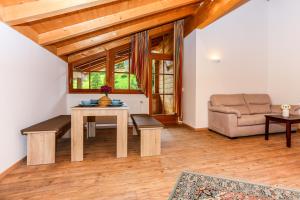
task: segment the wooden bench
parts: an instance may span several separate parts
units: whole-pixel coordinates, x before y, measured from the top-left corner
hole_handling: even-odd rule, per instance
[[[141,139],[141,156],[149,156],[160,155],[161,151],[161,133],[164,126],[158,121],[152,117],[146,114],[132,114],[131,116],[134,126],[133,127],[134,134],[138,132],[140,133]]]
[[[63,136],[63,134],[71,128],[71,115],[61,115],[42,122],[21,130],[22,135],[27,135],[27,165],[33,165],[46,164],[55,163],[55,146],[56,138]]]

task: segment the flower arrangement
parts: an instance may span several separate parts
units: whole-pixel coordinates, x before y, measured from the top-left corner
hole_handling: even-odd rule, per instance
[[[106,96],[108,96],[108,92],[109,94],[112,90],[113,89],[109,86],[105,85],[106,86],[102,86],[100,89],[101,93],[105,93]]]
[[[99,99],[99,103],[98,103],[100,107],[105,107],[111,104],[111,100],[108,96],[108,92],[109,94],[112,90],[113,89],[109,86],[105,85],[106,86],[103,86],[100,88],[100,92],[106,94]]]
[[[282,104],[281,106],[282,112],[282,116],[285,117],[289,117],[289,110],[291,109],[291,105],[287,104]]]

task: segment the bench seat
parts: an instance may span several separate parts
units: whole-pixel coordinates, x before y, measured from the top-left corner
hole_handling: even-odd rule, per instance
[[[46,164],[55,163],[55,147],[56,139],[62,136],[66,131],[70,130],[71,126],[71,115],[61,115],[50,119],[21,130],[21,134],[26,135],[27,137],[27,165],[33,165]]]
[[[141,137],[141,156],[151,156],[160,155],[161,151],[161,134],[162,130],[164,127],[164,125],[152,117],[147,114],[132,114],[131,116],[134,126],[134,134],[138,132],[140,133]]]
[[[162,128],[165,126],[157,120],[147,114],[132,114],[131,117],[135,126],[139,129],[137,130],[144,128],[158,128],[158,127]]]

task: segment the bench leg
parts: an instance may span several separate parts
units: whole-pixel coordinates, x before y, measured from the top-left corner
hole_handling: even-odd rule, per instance
[[[27,135],[27,165],[33,165],[46,164],[55,163],[55,132],[44,132],[40,133],[32,133]]]
[[[161,128],[154,128],[152,129],[141,129],[141,156],[151,156],[160,155],[161,151]]]

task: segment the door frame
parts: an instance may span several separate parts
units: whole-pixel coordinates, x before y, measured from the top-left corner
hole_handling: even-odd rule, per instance
[[[150,53],[149,60],[149,66],[150,66],[148,70],[148,78],[149,82],[148,87],[149,107],[149,114],[164,124],[176,124],[178,121],[178,115],[177,113],[168,115],[164,114],[153,115],[152,110],[152,61],[153,59],[160,60],[166,60],[173,61],[174,63],[174,59],[173,55],[169,54],[162,54]],[[174,95],[174,98],[176,98],[176,95]],[[174,72],[175,74],[175,71]]]

